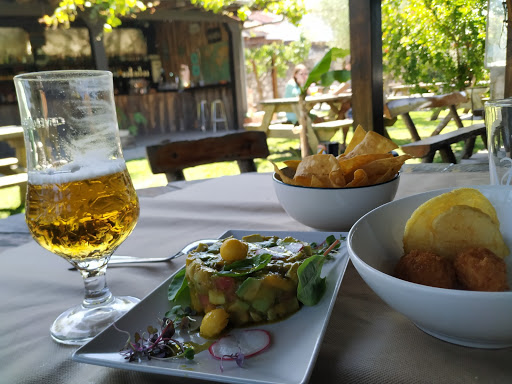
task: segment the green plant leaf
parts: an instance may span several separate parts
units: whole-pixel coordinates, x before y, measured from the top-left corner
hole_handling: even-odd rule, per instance
[[[218,275],[224,276],[237,277],[247,275],[257,271],[265,267],[270,261],[272,257],[270,254],[261,254],[253,257],[233,262],[224,266],[222,271],[217,272]]]
[[[304,261],[300,266],[297,271],[299,282],[297,289],[297,297],[299,301],[308,306],[316,305],[324,295],[326,288],[326,279],[320,277],[323,264],[324,264],[325,258],[317,255],[313,255]]]
[[[301,89],[302,94],[306,94],[309,87],[312,83],[320,82],[322,78],[330,69],[332,61],[341,58],[345,57],[350,51],[340,48],[334,47],[327,51],[326,53],[310,72],[307,79],[305,84]]]
[[[185,277],[186,271],[183,267],[179,272],[175,274],[168,288],[168,300],[173,302],[177,302],[187,298],[189,290],[187,281]]]

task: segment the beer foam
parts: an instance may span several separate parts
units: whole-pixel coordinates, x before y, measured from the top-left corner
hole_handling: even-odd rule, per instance
[[[102,176],[113,174],[124,171],[126,169],[126,165],[123,159],[114,159],[107,162],[88,159],[88,161],[76,161],[68,163],[56,169],[51,169],[40,171],[28,171],[28,180],[30,184],[40,185],[45,184],[58,184],[101,177]]]

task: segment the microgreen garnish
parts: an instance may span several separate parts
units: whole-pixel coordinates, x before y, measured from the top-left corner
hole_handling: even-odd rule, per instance
[[[172,338],[175,333],[175,326],[173,321],[165,317],[162,321],[161,329],[160,333],[154,326],[148,326],[147,332],[140,334],[136,331],[133,342],[129,333],[119,329],[114,323],[114,328],[119,331],[128,335],[128,339],[121,353],[128,361],[140,361],[144,359],[150,360],[154,358],[161,359],[183,357],[190,360],[194,358],[195,353],[194,348]]]
[[[239,348],[239,352],[232,354],[227,354],[222,356],[220,360],[220,371],[223,372],[224,370],[223,363],[224,359],[232,360],[236,360],[235,361],[238,367],[242,368],[245,359],[245,355],[242,352],[240,346]]]

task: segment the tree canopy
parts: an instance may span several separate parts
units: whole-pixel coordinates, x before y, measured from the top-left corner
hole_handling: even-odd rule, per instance
[[[160,0],[61,0],[52,15],[45,15],[39,20],[49,27],[68,26],[74,21],[79,13],[86,13],[91,18],[103,21],[105,31],[109,31],[121,24],[124,17],[134,17],[138,13],[149,9],[153,12],[159,8]],[[238,17],[241,21],[246,20],[252,10],[264,10],[284,17],[294,24],[298,24],[305,12],[304,0],[254,0],[242,2],[234,0],[190,0],[191,4],[215,13],[222,13],[232,17]]]
[[[446,89],[462,89],[482,79],[486,72],[484,66],[487,0],[383,0],[382,5],[383,53],[384,70],[396,79],[400,79],[407,84],[429,83],[440,82],[446,84]]]

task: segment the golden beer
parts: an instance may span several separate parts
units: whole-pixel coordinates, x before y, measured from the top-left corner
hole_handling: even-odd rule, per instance
[[[29,176],[26,209],[26,221],[34,239],[42,246],[50,251],[75,262],[103,258],[114,251],[132,231],[136,224],[139,214],[138,199],[127,170],[116,168],[113,173],[92,174],[82,173],[86,178],[70,174],[43,175],[43,177]]]

